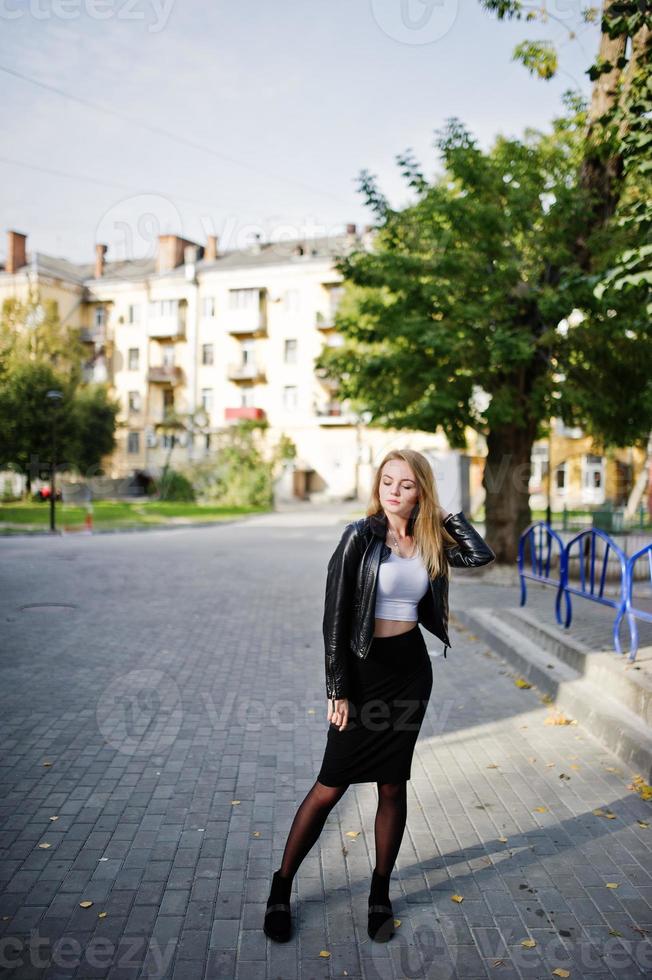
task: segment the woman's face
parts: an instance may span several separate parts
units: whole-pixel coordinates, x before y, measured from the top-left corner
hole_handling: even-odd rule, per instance
[[[379,487],[379,493],[381,505],[388,516],[393,515],[403,518],[408,519],[414,506],[418,499],[418,488],[412,469],[405,461],[398,459],[392,459],[383,466]]]

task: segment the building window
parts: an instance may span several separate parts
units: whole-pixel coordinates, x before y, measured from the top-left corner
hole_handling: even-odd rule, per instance
[[[128,351],[128,370],[139,370],[139,348],[129,348]]]
[[[175,346],[172,344],[167,344],[162,346],[162,365],[166,367],[173,367],[175,360]]]
[[[300,293],[298,289],[287,289],[284,294],[284,309],[289,312],[294,311],[300,311]]]
[[[213,365],[214,361],[214,348],[212,343],[202,344],[202,365]]]
[[[127,319],[129,324],[135,324],[140,322],[141,308],[139,304],[130,304],[128,307]]]
[[[285,339],[284,344],[284,362],[288,364],[297,364],[297,339]]]
[[[211,296],[207,296],[202,298],[202,316],[208,318],[214,318],[216,314],[216,310],[215,297]]]
[[[150,311],[153,315],[168,316],[173,316],[177,314],[179,309],[179,301],[176,299],[162,299],[160,300],[154,300],[150,302]]]
[[[135,390],[128,392],[128,407],[130,412],[141,412],[141,395],[139,391]]]
[[[211,434],[206,432],[205,437],[205,449],[209,451],[211,444]]]
[[[173,448],[177,443],[177,441],[174,433],[164,433],[162,436],[162,448],[167,449]]]
[[[229,309],[256,309],[259,305],[259,289],[233,289],[229,291]]]
[[[562,494],[566,493],[568,488],[567,469],[567,463],[565,462],[555,468],[555,486],[558,493]]]
[[[140,449],[140,433],[136,431],[130,431],[128,434],[127,453],[139,453]]]
[[[213,404],[213,388],[203,388],[201,391],[201,400],[202,408],[208,413],[212,412]]]
[[[582,458],[582,483],[583,497],[586,502],[601,503],[604,499],[604,457],[593,454],[585,454]]]
[[[297,395],[297,386],[284,386],[283,391],[283,406],[286,411],[296,411],[298,402]]]
[[[253,385],[241,385],[240,389],[241,407],[250,407],[254,406],[254,394],[255,390]]]
[[[255,350],[253,341],[243,341],[241,345],[241,363],[243,366],[254,365]]]
[[[534,445],[532,450],[531,461],[531,474],[529,486],[530,493],[536,493],[541,492],[544,480],[548,472],[548,447],[544,445],[535,446]]]
[[[101,306],[96,306],[94,312],[94,324],[96,328],[100,328],[104,327],[106,320],[106,312],[105,307]]]

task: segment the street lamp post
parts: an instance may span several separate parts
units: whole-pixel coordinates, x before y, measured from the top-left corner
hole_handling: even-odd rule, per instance
[[[49,399],[52,406],[52,453],[50,479],[50,528],[51,532],[55,532],[55,502],[56,492],[55,479],[56,457],[56,406],[61,403],[64,394],[59,390],[47,390],[46,397]]]

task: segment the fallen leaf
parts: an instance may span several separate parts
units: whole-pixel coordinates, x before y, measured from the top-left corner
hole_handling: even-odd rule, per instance
[[[536,758],[538,757],[528,757],[528,762],[532,763],[536,762]]]
[[[643,820],[637,820],[637,824],[641,827],[643,828],[647,828],[650,826],[648,822]]]
[[[234,800],[236,799],[230,801],[232,805],[237,805],[241,803],[241,801],[239,800]]]
[[[614,929],[609,929],[609,934],[615,936],[620,937],[623,935],[618,930]]]
[[[38,847],[42,849],[48,849],[52,846],[50,843],[44,842],[43,843],[39,843]]]
[[[537,944],[535,940],[530,938],[528,938],[521,941],[521,946],[528,948],[534,948]]]
[[[494,763],[493,763],[486,765],[486,768],[491,769],[499,768],[498,767],[498,765]]]
[[[554,701],[553,697],[549,694],[546,693],[541,696],[539,700],[543,703],[546,704],[550,704],[554,702]]]
[[[261,832],[259,831],[254,831],[252,834],[253,837],[259,837],[261,836]]]
[[[647,935],[647,930],[643,929],[642,927],[636,926],[632,925],[634,926],[630,926],[632,929],[642,935]]]
[[[51,816],[48,818],[52,821],[55,821],[59,819],[59,816]]]
[[[329,958],[331,954],[329,953],[331,952],[324,950],[319,951],[319,956],[323,958]]]
[[[619,883],[615,882],[608,882],[607,884],[606,882],[606,887],[611,889],[615,889],[619,887]]]
[[[546,767],[548,767],[549,768],[554,766],[556,762],[550,761],[546,763]]]
[[[105,911],[103,911],[98,913],[98,918],[103,918],[107,916],[109,914]]]
[[[308,709],[307,713],[310,714],[315,714],[315,709]]]
[[[79,903],[79,906],[83,908],[89,908],[93,905],[93,901],[87,900],[86,900]]]
[[[522,677],[518,677],[514,682],[517,687],[524,689],[528,689],[532,687],[532,684]]]
[[[574,770],[579,770],[581,767],[577,764],[572,764],[568,767]]]
[[[534,812],[545,813],[543,812],[548,812],[548,808],[544,806],[534,807]]]
[[[557,711],[547,716],[544,720],[544,725],[567,725],[573,723],[562,711]]]
[[[457,903],[461,903],[464,900],[462,895],[457,894],[455,894],[451,896],[451,900]]]
[[[498,840],[499,842],[506,843],[508,840],[508,838],[506,837],[499,837]]]
[[[572,778],[566,774],[567,773],[562,773],[559,774],[559,778],[565,780],[569,780]]]
[[[564,968],[558,967],[553,970],[552,973],[553,975],[564,978],[568,978],[570,976],[570,972]]]
[[[605,771],[611,772],[620,775],[622,775],[622,771],[618,768],[609,766],[610,767],[605,767]]]
[[[345,836],[347,836],[353,838],[357,838],[358,835],[359,837],[360,831],[349,831],[345,832]]]
[[[598,808],[592,811],[593,815],[599,816],[603,816],[605,815],[605,811],[600,808]]]

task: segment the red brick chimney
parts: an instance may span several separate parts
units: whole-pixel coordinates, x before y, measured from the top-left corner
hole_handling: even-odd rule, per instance
[[[218,253],[218,237],[215,235],[208,235],[207,238],[203,257],[205,261],[211,262],[216,260]]]
[[[173,234],[159,235],[159,244],[156,269],[158,273],[169,271],[183,264],[184,262],[184,251],[187,246],[195,246],[196,243]]]
[[[94,277],[97,279],[103,276],[105,268],[105,255],[108,249],[108,246],[104,244],[95,244],[95,264]]]
[[[7,255],[5,271],[9,273],[14,273],[27,264],[26,251],[26,244],[27,236],[14,230],[9,230],[7,234]]]

